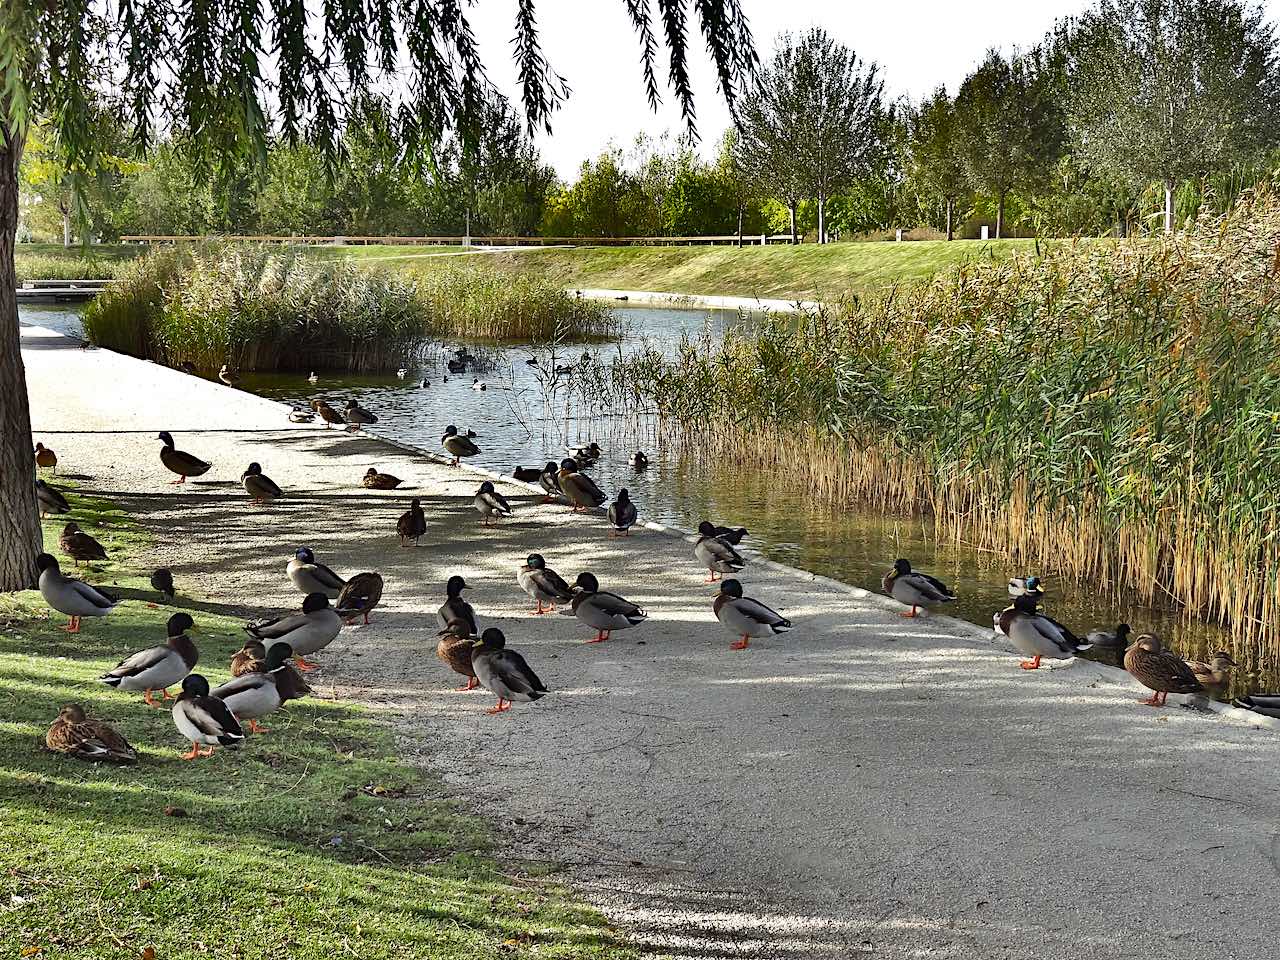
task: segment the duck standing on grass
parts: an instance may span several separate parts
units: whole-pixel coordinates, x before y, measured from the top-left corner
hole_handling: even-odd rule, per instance
[[[441,441],[443,448],[454,458],[450,466],[460,466],[461,458],[474,456],[480,453],[480,448],[472,441],[472,433],[469,429],[466,436],[459,434],[457,426],[450,424],[446,429]]]
[[[311,693],[311,688],[294,670],[289,661],[293,655],[292,647],[286,642],[276,642],[270,647],[261,670],[245,673],[222,684],[213,690],[211,695],[223,701],[240,722],[247,720],[249,732],[256,734],[270,732],[258,724],[258,720],[273,713],[290,700],[299,699]]]
[[[590,477],[580,471],[578,464],[572,459],[565,458],[561,463],[560,469],[556,475],[560,491],[573,503],[574,512],[601,506],[607,498]]]
[[[311,404],[312,409],[324,420],[327,430],[333,425],[341,425],[345,422],[342,415],[323,399],[313,400]]]
[[[307,662],[306,656],[314,654],[328,646],[340,633],[343,621],[331,606],[325,593],[315,592],[305,596],[300,614],[287,614],[273,620],[252,622],[243,628],[251,637],[263,641],[283,641],[291,646],[296,664],[300,670],[307,671],[318,669],[320,665]]]
[[[72,558],[77,565],[81,562],[88,562],[107,559],[106,551],[96,539],[80,530],[77,523],[71,522],[66,524],[59,538],[59,546],[63,553]]]
[[[70,620],[65,628],[68,633],[80,633],[82,617],[94,618],[107,616],[118,603],[118,599],[105,591],[79,580],[62,574],[57,560],[49,554],[42,553],[37,556],[36,563],[39,572],[38,588],[45,602],[53,609],[68,616]]]
[[[629,497],[629,492],[626,488],[622,488],[608,510],[607,515],[609,522],[613,528],[610,532],[609,536],[629,536],[629,530],[637,521],[638,516],[636,507]]]
[[[379,472],[376,467],[369,467],[362,480],[362,486],[371,489],[394,489],[400,485],[402,481],[393,475]]]
[[[159,594],[162,602],[173,603],[176,596],[176,590],[171,569],[161,567],[153,571],[150,577],[150,584]]]
[[[497,492],[492,482],[487,480],[482,482],[473,499],[475,508],[482,516],[484,526],[490,526],[492,519],[512,516],[512,509],[506,498]]]
[[[743,588],[738,580],[731,578],[721,582],[720,591],[713,603],[713,610],[718,620],[728,629],[741,638],[730,645],[730,649],[739,650],[746,649],[750,639],[775,635],[788,631],[792,628],[792,623],[775,611],[756,600],[743,596]]]
[[[377,423],[379,419],[369,411],[358,404],[356,400],[350,399],[347,404],[344,415],[346,421],[354,430],[359,430],[363,425]]]
[[[745,565],[745,560],[732,545],[716,536],[714,526],[708,521],[702,521],[698,528],[699,537],[694,546],[694,557],[710,572],[705,581],[710,583],[719,580],[718,574],[738,573]]]
[[[461,620],[453,620],[438,635],[436,650],[437,657],[454,672],[468,678],[468,682],[457,690],[468,691],[474,689],[478,684],[473,664],[473,655],[477,638],[470,630],[467,624]]]
[[[343,588],[335,603],[335,609],[339,616],[348,624],[353,623],[356,617],[363,616],[363,624],[369,624],[369,615],[381,600],[384,584],[382,576],[376,572],[362,572],[352,577]]]
[[[345,580],[324,564],[317,562],[310,547],[303,546],[296,550],[295,555],[287,564],[286,571],[289,579],[303,595],[318,592],[322,593],[330,600],[336,599],[346,584]]]
[[[1210,661],[1191,660],[1187,662],[1196,678],[1210,697],[1219,698],[1226,694],[1229,687],[1233,670],[1238,665],[1227,651],[1218,650]]]
[[[480,684],[498,697],[498,704],[487,712],[492,715],[509,710],[513,701],[532,702],[550,692],[518,652],[506,649],[504,633],[496,628],[488,628],[474,644],[472,659],[476,677]]]
[[[553,503],[561,496],[562,492],[559,481],[559,466],[553,461],[548,461],[538,478],[538,482],[545,492],[543,503]]]
[[[1124,659],[1125,669],[1136,679],[1154,692],[1150,698],[1138,702],[1151,706],[1164,706],[1169,693],[1185,694],[1202,693],[1205,689],[1188,664],[1174,653],[1164,650],[1160,638],[1153,634],[1142,634],[1127,650]]]
[[[242,485],[251,498],[252,502],[257,505],[264,506],[283,496],[283,492],[279,486],[266,475],[262,471],[260,464],[253,461],[242,475],[241,480]]]
[[[1010,640],[1016,649],[1029,659],[1019,663],[1023,670],[1038,669],[1043,658],[1058,659],[1069,659],[1090,648],[1090,644],[1081,640],[1064,626],[1046,615],[1037,612],[1037,600],[1033,594],[1024,594],[1015,598],[1013,605],[999,615],[999,628]]]
[[[56,454],[53,450],[45,447],[42,442],[37,442],[34,449],[34,456],[36,465],[41,469],[47,469],[56,471],[57,462],[58,462]]]
[[[118,690],[144,692],[144,702],[152,706],[161,706],[163,701],[170,699],[167,688],[179,682],[190,673],[199,660],[199,651],[186,632],[196,629],[189,614],[177,613],[170,617],[166,625],[167,638],[165,644],[137,652],[119,663],[116,667],[99,677],[99,681]],[[154,701],[153,694],[156,690],[161,693],[161,702]]]
[[[638,625],[648,618],[647,613],[637,605],[616,594],[600,591],[597,578],[589,572],[583,572],[577,578],[573,588],[574,594],[571,603],[573,613],[579,620],[597,630],[597,635],[585,643],[605,642],[613,631],[621,630]]]
[[[409,510],[400,516],[397,522],[397,531],[402,547],[411,545],[416,547],[420,538],[426,531],[425,514],[418,498],[412,498]]]
[[[900,615],[905,618],[913,618],[918,616],[918,609],[922,607],[927,608],[957,600],[956,594],[941,581],[929,575],[913,570],[909,561],[905,559],[897,559],[892,570],[882,577],[882,586],[886,593],[898,602],[911,607],[910,611]]]
[[[78,704],[67,704],[62,707],[57,718],[46,733],[45,744],[49,750],[93,762],[101,761],[125,765],[136,763],[137,753],[127,740],[105,721],[88,718],[82,706]]]
[[[459,621],[465,624],[470,634],[478,634],[476,615],[471,604],[462,598],[461,591],[470,588],[462,576],[452,575],[446,583],[446,602],[438,609],[438,620],[442,629],[447,629],[452,622]]]
[[[572,602],[573,592],[565,580],[552,569],[547,567],[543,556],[535,553],[528,556],[525,564],[520,567],[517,573],[517,580],[521,587],[537,604],[534,614],[538,615],[555,612],[556,606]]]
[[[175,725],[181,734],[193,744],[190,752],[181,755],[181,759],[189,761],[212,755],[218,745],[235,749],[245,738],[239,722],[225,703],[212,695],[206,678],[198,674],[192,674],[183,679],[182,694],[176,699],[171,712]],[[202,744],[208,747],[207,751],[200,749]]]
[[[37,500],[42,518],[48,514],[60,514],[69,513],[71,509],[62,493],[41,479],[35,479],[35,487]]]
[[[166,431],[157,434],[162,443],[159,459],[167,469],[179,476],[178,480],[172,481],[170,485],[183,484],[188,477],[198,477],[208,472],[212,465],[191,454],[176,448],[172,435]]]

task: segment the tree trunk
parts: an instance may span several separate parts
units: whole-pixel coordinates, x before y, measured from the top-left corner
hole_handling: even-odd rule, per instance
[[[789,205],[790,227],[791,241],[794,246],[797,242],[797,229],[796,225],[797,215],[797,208],[795,203]]]
[[[737,210],[737,247],[741,248],[743,245],[743,231],[744,209],[740,203]]]
[[[826,244],[825,215],[825,196],[821,194],[817,198],[818,217],[817,228],[817,238],[819,244]]]
[[[43,543],[33,481],[35,473],[25,372],[21,355],[17,308],[14,254],[18,215],[18,186],[17,175],[22,143],[11,141],[0,125],[0,592],[31,588],[36,580],[35,557]]]
[[[1005,193],[1001,192],[998,196],[997,219],[996,224],[995,239],[1001,239],[1002,235],[1003,218],[1005,202]]]
[[[953,199],[949,198],[946,201],[946,237],[947,241],[953,240],[953,211],[954,203]]]
[[[60,206],[60,210],[62,214],[63,236],[64,249],[72,247],[72,232],[70,210],[65,206]]]
[[[1174,184],[1170,182],[1166,182],[1164,186],[1165,190],[1164,231],[1167,235],[1173,232],[1174,211],[1173,204],[1173,198]]]

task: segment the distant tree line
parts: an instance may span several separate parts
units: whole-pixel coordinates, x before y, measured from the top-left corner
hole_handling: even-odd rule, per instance
[[[1170,229],[1202,209],[1219,210],[1280,164],[1280,73],[1275,32],[1256,4],[1242,0],[1102,0],[1082,15],[1061,23],[1034,49],[1005,53],[991,49],[953,95],[941,87],[919,103],[886,100],[883,71],[820,29],[781,35],[739,100],[735,128],[725,133],[708,161],[687,137],[642,138],[585,161],[571,182],[561,182],[539,156],[516,113],[499,97],[488,102],[481,123],[412,154],[402,146],[390,103],[366,94],[348,118],[338,156],[306,145],[269,145],[264,159],[250,156],[216,176],[180,136],[162,143],[142,159],[131,154],[129,135],[102,110],[98,138],[110,146],[95,178],[71,178],[58,168],[36,129],[23,162],[26,223],[35,236],[71,236],[75,224],[104,239],[124,233],[236,233],[383,235],[534,235],[587,237],[790,234],[819,240],[878,235],[901,227],[971,237],[986,223],[995,235],[1091,235]]]

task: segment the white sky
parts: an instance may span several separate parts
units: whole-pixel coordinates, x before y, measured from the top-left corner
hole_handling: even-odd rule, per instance
[[[763,62],[777,33],[820,25],[863,58],[879,61],[885,72],[887,94],[920,99],[942,83],[953,93],[989,47],[1028,47],[1042,38],[1058,18],[1075,14],[1091,5],[1087,0],[742,0]],[[596,155],[611,140],[626,149],[638,132],[681,131],[679,111],[669,90],[657,115],[650,111],[645,98],[639,62],[639,46],[627,20],[622,0],[538,0],[537,9],[544,49],[555,69],[569,81],[573,94],[553,120],[554,135],[538,137],[543,156],[563,178],[573,178],[583,158]],[[468,14],[479,39],[491,79],[511,97],[518,91],[509,54],[516,0],[478,0]],[[715,74],[697,37],[697,55],[693,58],[698,129],[708,151],[728,125],[728,114],[715,88]],[[1280,18],[1280,0],[1263,0],[1272,22]]]

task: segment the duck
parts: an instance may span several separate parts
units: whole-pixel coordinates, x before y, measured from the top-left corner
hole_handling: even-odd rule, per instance
[[[744,596],[742,585],[736,578],[722,580],[718,594],[713,602],[713,612],[722,625],[740,638],[729,646],[735,650],[746,649],[750,639],[775,635],[789,631],[792,627],[791,621],[755,599]]]
[[[413,498],[410,505],[410,509],[399,517],[397,523],[397,532],[401,542],[401,546],[408,546],[411,540],[413,546],[417,546],[419,540],[426,532],[425,514],[418,498]]]
[[[453,621],[461,621],[466,625],[470,634],[478,634],[475,611],[471,604],[461,597],[461,591],[470,588],[461,575],[452,575],[446,583],[446,602],[438,609],[438,620],[443,630]]]
[[[1162,641],[1156,634],[1141,634],[1125,653],[1124,662],[1125,669],[1138,681],[1153,691],[1152,696],[1140,703],[1150,706],[1164,706],[1169,693],[1191,694],[1204,692],[1204,687],[1188,664],[1174,653],[1163,649]]]
[[[193,361],[185,360],[178,363],[176,369],[179,371],[186,374],[194,374],[198,371]]]
[[[176,448],[172,435],[167,430],[157,434],[162,443],[159,460],[171,472],[178,475],[179,479],[170,483],[175,485],[185,483],[188,477],[200,477],[209,471],[211,464],[191,454]]]
[[[509,709],[514,701],[532,702],[548,694],[549,690],[518,652],[506,649],[506,641],[502,630],[492,627],[485,630],[479,639],[473,643],[472,663],[477,679],[482,686],[498,697],[498,704],[487,712],[493,716]]]
[[[332,425],[343,425],[345,422],[341,414],[323,399],[318,399],[311,402],[312,409],[319,415],[326,425],[326,429],[330,429]]]
[[[637,521],[638,516],[636,507],[629,497],[629,492],[627,488],[622,488],[607,511],[607,518],[613,528],[610,532],[610,536],[629,536],[629,530]]]
[[[129,765],[137,762],[137,753],[127,740],[106,721],[88,718],[83,706],[72,703],[62,706],[57,717],[46,733],[45,743],[48,750],[92,762],[108,762],[123,765]]]
[[[557,478],[560,490],[573,504],[574,512],[601,506],[607,498],[590,477],[580,471],[578,464],[572,459],[565,458],[561,463]]]
[[[517,570],[517,580],[522,589],[537,603],[534,613],[538,615],[555,612],[556,606],[572,602],[574,595],[567,582],[557,573],[547,566],[542,554],[532,553],[526,558],[526,562]]]
[[[204,676],[192,673],[183,680],[181,694],[173,705],[171,713],[175,726],[182,735],[192,743],[191,751],[181,755],[181,759],[189,761],[212,755],[218,745],[235,749],[244,739],[244,733],[238,720],[223,701],[211,695],[209,683]],[[208,746],[207,751],[201,749],[201,745]]]
[[[1045,594],[1043,587],[1043,579],[1037,576],[1013,577],[1008,581],[1007,590],[1010,597],[1015,598],[1024,595],[1032,595],[1038,603],[1043,602]]]
[[[472,660],[476,638],[465,621],[456,619],[451,621],[438,635],[436,650],[437,657],[454,672],[468,678],[467,684],[457,689],[464,692],[474,689],[478,684]]]
[[[233,387],[241,381],[241,376],[228,365],[224,363],[219,370],[218,377],[223,384]]]
[[[370,489],[388,490],[397,488],[402,482],[400,478],[387,473],[380,473],[376,467],[369,467],[361,481],[363,487]]]
[[[909,611],[900,615],[906,618],[918,617],[918,608],[928,608],[957,600],[957,595],[941,581],[927,574],[913,570],[909,561],[901,558],[895,561],[893,569],[883,576],[882,585],[885,592],[900,603],[910,607]]]
[[[229,666],[232,677],[238,677],[244,674],[259,671],[266,659],[266,648],[263,642],[253,638],[246,640],[242,648],[232,656]]]
[[[579,620],[598,631],[595,637],[584,642],[595,643],[606,641],[612,632],[636,626],[648,619],[647,613],[637,605],[616,594],[600,591],[597,578],[591,572],[583,572],[576,578],[571,603],[573,613]]]
[[[716,582],[719,578],[716,574],[736,573],[742,570],[746,562],[733,546],[715,535],[715,526],[708,521],[702,521],[698,528],[699,537],[694,546],[694,557],[709,570],[709,575],[705,582]]]
[[[150,576],[150,584],[159,594],[162,602],[172,603],[176,596],[176,590],[171,569],[162,567],[154,570]]]
[[[1017,650],[1029,658],[1019,663],[1023,670],[1038,669],[1042,659],[1070,659],[1079,653],[1090,648],[1090,644],[1080,639],[1064,626],[1046,615],[1037,612],[1037,601],[1033,595],[1025,594],[1014,599],[1014,604],[1000,614],[999,625],[1001,632],[1007,636]]]
[[[292,648],[295,661],[300,670],[307,671],[318,669],[319,665],[308,662],[305,657],[316,653],[328,646],[338,635],[343,624],[342,619],[331,606],[325,593],[317,591],[307,595],[304,599],[300,613],[287,614],[272,620],[251,622],[243,628],[249,636],[264,642],[269,640],[287,642]]]
[[[41,479],[35,479],[35,486],[36,497],[42,518],[48,514],[62,514],[71,512],[70,506],[61,492]]]
[[[543,503],[553,502],[561,496],[562,492],[559,481],[559,466],[553,461],[548,461],[538,477],[538,482],[545,492]]]
[[[406,379],[408,372],[407,368],[401,367],[397,369],[396,374],[397,378],[402,380]]]
[[[526,468],[522,466],[516,466],[513,470],[511,476],[516,480],[527,483],[538,483],[542,476],[542,471],[537,468]]]
[[[739,546],[748,534],[747,528],[743,527],[738,527],[734,528],[720,525],[713,525],[713,532],[715,537],[734,547]]]
[[[1233,701],[1233,705],[1238,708],[1248,710],[1263,716],[1280,719],[1280,693],[1260,693],[1246,696]]]
[[[36,465],[41,469],[48,469],[52,470],[56,468],[58,460],[55,452],[51,449],[45,447],[42,442],[36,442],[34,450],[34,457]]]
[[[379,418],[358,404],[356,400],[350,399],[347,404],[344,414],[346,422],[359,430],[363,425],[377,423]]]
[[[1130,643],[1131,626],[1126,623],[1120,623],[1112,630],[1091,630],[1085,639],[1091,645],[1085,658],[1094,661],[1123,669],[1124,655]]]
[[[313,411],[294,407],[289,410],[288,417],[289,421],[295,423],[310,423],[315,421],[315,414]]]
[[[223,701],[240,722],[247,720],[249,732],[257,734],[270,732],[258,724],[258,720],[275,712],[291,700],[299,699],[311,693],[311,688],[295,671],[289,661],[293,656],[293,648],[287,642],[276,642],[267,650],[266,657],[259,670],[243,673],[221,684],[211,691],[211,696]]]
[[[602,457],[603,451],[597,442],[593,441],[589,445],[574,447],[566,447],[566,452],[581,466],[586,466],[594,463]]]
[[[487,391],[487,384],[484,382],[473,378],[473,382],[470,388],[475,391]]]
[[[426,379],[422,379],[419,384],[419,387],[423,389],[428,389],[430,386],[430,382]]]
[[[59,537],[59,546],[63,553],[70,557],[78,564],[83,561],[106,560],[107,556],[105,549],[94,537],[81,531],[76,522],[68,522]]]
[[[512,516],[512,509],[505,497],[497,492],[492,481],[485,480],[481,484],[473,498],[473,502],[476,509],[482,516],[484,525],[489,526],[492,519]]]
[[[82,617],[96,618],[107,616],[119,602],[117,598],[101,589],[62,574],[57,560],[51,554],[41,553],[36,557],[36,564],[39,571],[38,588],[45,602],[53,609],[70,617],[65,630],[69,633],[80,633]]]
[[[446,429],[441,441],[443,447],[454,458],[451,466],[458,466],[462,458],[476,455],[480,453],[480,448],[472,441],[472,433],[469,429],[466,437],[459,434],[456,425],[450,424]]]
[[[317,384],[319,380],[318,375],[312,370],[307,378],[309,383],[313,384]]]
[[[461,374],[465,372],[466,368],[466,360],[462,359],[452,358],[447,361],[447,368],[450,373],[457,374]]]
[[[318,592],[323,593],[329,600],[336,600],[347,581],[325,565],[316,561],[313,552],[309,547],[303,546],[296,550],[294,558],[289,561],[286,568],[287,578],[304,594]]]
[[[1233,669],[1238,665],[1227,651],[1219,649],[1209,661],[1189,660],[1187,664],[1207,694],[1212,697],[1221,698],[1229,688]]]
[[[363,621],[366,625],[370,622],[369,615],[377,606],[381,600],[384,583],[382,576],[376,572],[362,572],[350,578],[340,593],[335,604],[335,609],[339,616],[348,624],[353,623],[357,616],[363,616]]]
[[[193,670],[199,659],[199,651],[186,632],[196,629],[192,619],[187,613],[176,613],[169,618],[166,625],[166,643],[134,653],[97,679],[116,690],[131,691],[143,691],[145,703],[151,706],[162,706],[164,700],[171,699],[167,688],[181,681]],[[155,691],[160,691],[161,699],[158,703],[153,697]]]
[[[629,463],[634,470],[645,470],[649,465],[649,459],[643,451],[638,451],[631,456]]]
[[[251,462],[241,477],[242,485],[251,498],[252,502],[258,505],[267,505],[272,501],[283,496],[283,492],[278,485],[262,472],[260,464],[256,462]]]

